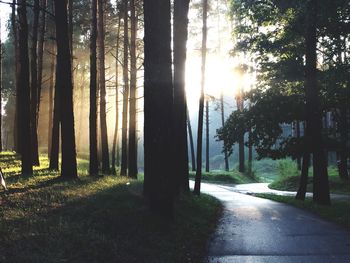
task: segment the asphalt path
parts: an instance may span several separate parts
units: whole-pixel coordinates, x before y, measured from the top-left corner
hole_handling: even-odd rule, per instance
[[[236,262],[243,263],[247,262],[292,263],[305,262],[309,263],[350,262],[350,231],[328,222],[310,213],[288,205],[239,193],[229,187],[202,183],[202,192],[213,195],[224,203],[224,211],[216,231],[209,243],[207,262],[216,263]]]

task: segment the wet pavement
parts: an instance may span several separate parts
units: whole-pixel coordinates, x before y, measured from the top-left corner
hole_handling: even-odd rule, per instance
[[[346,263],[350,262],[350,231],[323,220],[312,214],[288,205],[235,192],[232,187],[207,184],[203,183],[202,192],[212,195],[222,201],[224,205],[223,215],[219,222],[217,229],[210,242],[207,262],[216,263],[237,262],[242,263],[249,262],[287,263],[291,262],[296,263],[301,262],[320,263],[333,262]]]

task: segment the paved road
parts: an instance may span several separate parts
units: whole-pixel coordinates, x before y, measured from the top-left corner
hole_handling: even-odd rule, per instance
[[[331,223],[325,221],[305,211],[283,204],[272,201],[238,193],[231,191],[225,186],[221,186],[206,184],[202,184],[202,191],[210,194],[221,200],[225,206],[224,214],[220,221],[217,229],[209,244],[209,251],[208,262],[215,263],[237,262],[242,263],[258,263],[262,262],[271,263],[297,263],[301,262],[314,263],[327,263],[331,262],[342,263],[350,263],[350,231],[346,230]]]

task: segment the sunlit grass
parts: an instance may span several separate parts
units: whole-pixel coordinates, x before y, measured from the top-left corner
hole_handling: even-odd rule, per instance
[[[14,167],[19,164],[13,154],[4,153],[0,158],[1,165],[7,165],[5,174],[10,191],[6,194],[0,190],[0,262],[155,262],[202,262],[205,253],[207,240],[214,229],[221,210],[221,204],[215,199],[205,195],[198,197],[191,195],[183,195],[176,202],[175,209],[176,211],[174,221],[165,220],[151,214],[142,193],[142,182],[116,176],[92,177],[87,175],[88,162],[84,160],[79,160],[79,180],[65,181],[59,179],[59,172],[52,172],[47,169],[48,161],[41,155],[41,166],[35,170],[34,176],[22,178],[18,173],[20,167]],[[5,156],[12,159],[4,160]]]
[[[235,170],[229,172],[221,171],[212,171],[208,173],[203,171],[202,176],[202,180],[205,181],[213,183],[217,183],[236,184],[240,184],[256,182],[255,179],[250,177]],[[195,172],[190,172],[190,178],[195,178]]]

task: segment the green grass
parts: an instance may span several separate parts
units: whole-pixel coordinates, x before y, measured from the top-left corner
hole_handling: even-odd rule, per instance
[[[175,218],[169,221],[151,214],[148,209],[147,203],[142,195],[142,182],[129,180],[125,178],[109,176],[94,178],[87,176],[87,162],[79,159],[79,180],[71,181],[61,181],[58,177],[58,173],[51,173],[47,168],[48,160],[41,156],[42,167],[37,167],[33,177],[22,178],[18,174],[19,164],[15,156],[11,153],[0,154],[0,164],[4,169],[5,174],[10,191],[7,195],[0,191],[0,262],[46,262],[179,262],[202,262],[206,251],[206,246],[209,236],[213,233],[222,208],[218,200],[206,195],[199,197],[191,195],[184,195],[176,200],[175,209]]]
[[[344,201],[332,200],[332,204],[329,206],[318,205],[314,203],[311,198],[307,198],[304,202],[297,200],[293,197],[287,196],[283,196],[271,194],[254,194],[256,196],[272,200],[279,202],[286,203],[294,206],[311,212],[318,215],[323,218],[349,228],[350,228],[350,201]]]
[[[243,174],[238,172],[239,171],[234,170],[234,171],[227,172],[223,171],[212,171],[208,173],[203,171],[202,176],[202,180],[208,182],[215,183],[236,184],[242,184],[256,182],[256,180],[255,179]],[[190,172],[190,178],[194,179],[195,177],[195,172]]]
[[[332,193],[345,194],[350,194],[350,180],[344,180],[339,177],[337,169],[333,167],[328,167],[329,180],[330,190]],[[288,191],[297,191],[299,186],[299,174],[291,176],[280,176],[268,186],[272,189]],[[312,192],[312,183],[313,185],[312,170],[310,173],[308,180],[308,185],[307,190]]]

